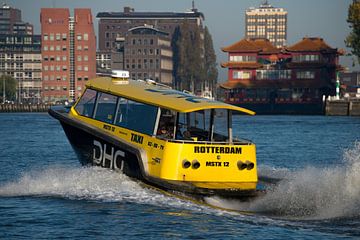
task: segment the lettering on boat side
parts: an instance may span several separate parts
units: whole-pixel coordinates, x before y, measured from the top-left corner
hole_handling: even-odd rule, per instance
[[[96,140],[93,140],[93,165],[99,166],[116,170],[117,169],[123,171],[124,165],[125,156],[125,152],[118,150],[115,151],[114,147],[111,146],[111,147],[104,143],[104,144]]]
[[[206,164],[207,167],[223,167],[221,166],[225,167],[229,167],[229,162],[225,162],[211,161],[207,161]]]
[[[162,150],[164,149],[164,146],[157,143],[155,143],[148,141],[148,146],[151,147]]]
[[[242,148],[240,147],[223,147],[205,146],[194,146],[194,153],[208,153],[225,154],[241,154],[242,152]]]
[[[143,136],[138,135],[131,133],[131,141],[137,143],[142,144],[143,142]]]
[[[103,127],[104,129],[110,131],[114,132],[115,129],[116,128],[109,125],[104,124]]]
[[[185,100],[194,103],[199,103],[202,101],[211,102],[211,100],[204,98],[195,96],[182,92],[174,90],[169,90],[151,89],[145,89],[145,91],[160,93],[163,95],[178,95],[177,98],[185,98]]]

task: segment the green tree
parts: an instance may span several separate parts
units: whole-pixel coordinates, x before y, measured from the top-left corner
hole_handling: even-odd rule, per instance
[[[357,57],[359,64],[360,62],[360,1],[358,0],[353,0],[353,1],[350,5],[348,11],[348,17],[347,21],[350,25],[350,27],[352,30],[348,36],[347,37],[345,41],[348,47],[352,48],[352,54],[353,54]]]
[[[3,101],[4,92],[3,94],[4,88],[4,83],[5,85],[5,99],[8,100],[13,101],[15,100],[16,92],[16,85],[17,87],[16,81],[17,80],[12,77],[7,75],[2,75],[0,78],[0,99],[1,97],[3,103],[4,99]]]
[[[182,90],[188,90],[194,92],[198,90],[202,90],[202,82],[204,78],[204,64],[203,53],[204,49],[203,42],[201,38],[201,33],[199,28],[190,28],[189,24],[185,22],[184,24],[183,24],[175,30],[173,38],[173,60],[174,64],[175,88]]]
[[[207,27],[205,27],[204,40],[205,58],[204,56],[205,64],[204,63],[205,71],[205,77],[208,83],[208,86],[212,92],[212,95],[215,96],[216,94],[216,87],[218,75],[216,56],[213,45],[212,37]]]

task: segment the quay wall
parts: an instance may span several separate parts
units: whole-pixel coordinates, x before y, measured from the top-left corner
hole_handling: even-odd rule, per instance
[[[0,113],[13,112],[47,112],[51,105],[45,104],[0,104]]]
[[[360,116],[360,100],[356,99],[357,100],[330,100],[326,101],[325,114],[329,116]]]

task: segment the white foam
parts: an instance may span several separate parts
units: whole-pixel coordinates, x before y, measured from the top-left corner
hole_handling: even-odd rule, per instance
[[[345,151],[341,164],[335,167],[323,168],[308,167],[292,173],[282,170],[280,172],[274,169],[274,174],[270,174],[270,168],[266,169],[267,173],[274,178],[274,175],[278,177],[282,175],[290,178],[282,180],[274,189],[270,189],[265,196],[252,202],[244,203],[237,201],[230,201],[219,198],[206,199],[208,203],[227,208],[273,215],[285,217],[290,217],[314,219],[324,219],[354,217],[360,216],[360,142],[354,144],[354,147]]]
[[[0,196],[5,196],[9,197],[18,196],[49,196],[62,197],[72,199],[82,199],[98,201],[113,202],[133,202],[143,204],[148,204],[170,206],[182,208],[195,208],[193,203],[177,199],[172,199],[169,201],[170,197],[162,194],[154,190],[143,187],[133,180],[121,173],[97,167],[82,167],[71,169],[59,166],[53,166],[43,170],[33,171],[26,173],[16,181],[7,183],[4,185],[0,186]]]

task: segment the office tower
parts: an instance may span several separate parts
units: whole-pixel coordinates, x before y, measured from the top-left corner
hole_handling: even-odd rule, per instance
[[[40,15],[42,42],[43,78],[43,97],[45,102],[74,101],[82,93],[86,81],[96,76],[96,42],[91,11],[90,9],[75,9],[73,18],[70,15],[69,9],[63,8],[43,8]]]
[[[266,0],[257,8],[252,7],[246,10],[245,19],[245,28],[246,38],[265,38],[269,40],[275,46],[279,48],[285,46],[287,42],[287,12],[282,8],[276,8],[269,4],[267,0]]]

